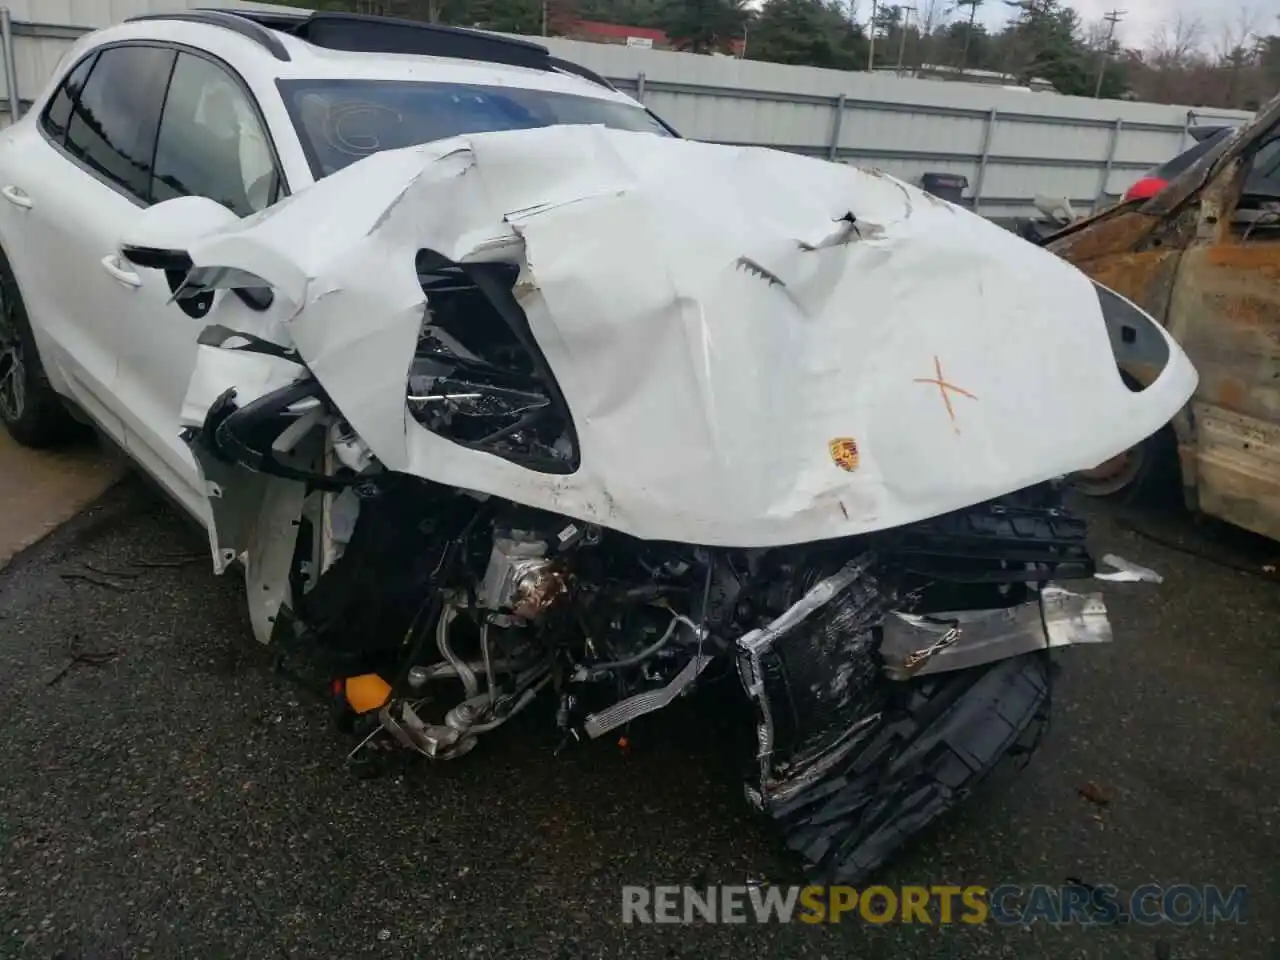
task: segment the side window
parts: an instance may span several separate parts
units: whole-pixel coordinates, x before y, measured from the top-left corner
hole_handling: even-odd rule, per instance
[[[1264,144],[1253,157],[1243,191],[1244,195],[1253,199],[1280,200],[1280,135]]]
[[[280,181],[266,136],[247,95],[221,67],[203,58],[181,52],[178,57],[161,121],[151,191],[154,203],[191,194],[214,199],[242,217],[266,208],[279,197]]]
[[[141,200],[147,200],[151,171],[151,162],[160,110],[175,54],[171,50],[142,46],[120,46],[105,49],[99,55],[77,101],[73,103],[65,141],[66,150],[86,166]]]
[[[46,133],[57,143],[63,144],[74,105],[78,101],[86,80],[97,57],[97,53],[92,53],[80,61],[61,83],[45,109],[41,122]]]

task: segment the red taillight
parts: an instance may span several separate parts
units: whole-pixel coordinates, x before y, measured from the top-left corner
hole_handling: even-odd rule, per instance
[[[1168,181],[1155,177],[1144,177],[1131,186],[1123,196],[1123,201],[1147,199],[1159,193],[1168,185]]]

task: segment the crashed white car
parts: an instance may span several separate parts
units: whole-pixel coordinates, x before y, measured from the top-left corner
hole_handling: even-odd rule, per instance
[[[257,638],[307,660],[339,694],[361,736],[440,760],[459,757],[541,695],[569,742],[611,735],[728,672],[758,719],[746,793],[820,878],[856,882],[964,794],[1002,758],[1032,744],[1048,718],[1050,649],[1111,637],[1102,601],[1059,584],[1093,574],[1083,523],[1061,503],[1057,478],[1104,461],[1162,427],[1191,395],[1197,377],[1181,350],[1146,315],[1040,248],[890,176],[784,153],[690,142],[601,79],[532,45],[471,32],[337,15],[289,17],[196,12],[125,23],[79,41],[27,117],[1,134],[0,415],[22,443],[50,444],[89,418],[208,528],[214,571],[242,570]],[[1162,372],[1137,393],[1118,374],[1117,359],[1139,359]]]

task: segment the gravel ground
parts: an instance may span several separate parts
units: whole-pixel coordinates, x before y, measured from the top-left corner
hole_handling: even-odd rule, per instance
[[[1184,520],[1155,520],[1161,536],[1215,555],[1214,561],[1138,536],[1109,513],[1095,523],[1097,546],[1162,571],[1166,584],[1106,584],[1118,642],[1064,653],[1052,729],[1032,764],[1010,781],[996,783],[913,845],[881,879],[888,884],[1062,883],[1068,876],[1130,889],[1146,882],[1249,886],[1249,922],[1185,927],[917,926],[625,926],[619,921],[621,884],[793,882],[795,867],[742,803],[736,762],[728,759],[743,730],[705,704],[683,705],[634,730],[629,754],[602,742],[551,755],[558,742],[545,711],[491,737],[460,764],[400,764],[376,779],[356,779],[342,764],[349,743],[327,725],[323,705],[273,670],[250,638],[237,580],[209,575],[204,541],[138,481],[130,478],[89,511],[16,560],[0,581],[0,957],[659,957],[798,957],[1277,958],[1280,896],[1280,583],[1261,574],[1272,546]],[[1099,807],[1078,792],[1092,782],[1111,802]],[[161,567],[137,564],[186,556],[200,560]]]

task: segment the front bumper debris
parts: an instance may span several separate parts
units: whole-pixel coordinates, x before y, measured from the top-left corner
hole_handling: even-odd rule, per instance
[[[859,884],[913,834],[961,801],[1005,757],[1030,754],[1047,724],[1051,694],[1047,648],[1110,639],[1104,606],[1095,600],[1048,585],[1029,602],[1006,610],[970,611],[942,623],[919,624],[891,613],[895,594],[874,576],[871,557],[862,557],[819,582],[777,619],[737,640],[738,673],[757,711],[758,775],[745,785],[748,801],[782,828],[788,846],[802,856],[819,882]],[[899,665],[913,655],[917,660],[913,683],[898,683],[886,676],[883,646]]]
[[[887,676],[896,680],[968,668],[1040,650],[1085,643],[1110,642],[1112,634],[1105,604],[1100,594],[1077,594],[1054,584],[1046,584],[1034,600],[1004,609],[949,612],[923,616],[894,612],[886,617],[880,651]]]

